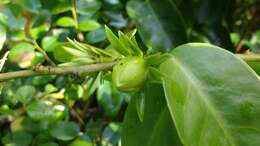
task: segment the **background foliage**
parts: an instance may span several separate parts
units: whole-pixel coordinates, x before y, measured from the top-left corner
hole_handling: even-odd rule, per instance
[[[109,50],[111,46],[106,37],[105,24],[115,32],[119,30],[127,33],[137,27],[137,40],[143,51],[162,52],[168,52],[179,45],[190,42],[206,42],[225,48],[232,53],[255,54],[260,53],[260,17],[256,14],[260,13],[258,0],[170,0],[166,1],[150,0],[39,0],[0,0],[0,40],[1,62],[0,67],[2,72],[6,72],[32,68],[38,64],[48,65],[59,64],[68,65],[96,63],[101,60],[87,60],[83,53],[77,50],[67,49],[61,46],[70,47],[67,38],[75,39],[78,41]],[[67,75],[57,76],[53,75],[32,77],[12,80],[1,84],[0,109],[0,145],[13,146],[56,146],[60,145],[79,146],[89,146],[93,144],[103,146],[129,145],[156,146],[161,145],[165,146],[172,145],[180,146],[181,144],[170,116],[171,109],[166,108],[166,103],[162,87],[153,76],[149,76],[149,81],[144,88],[143,98],[134,95],[120,92],[111,84],[111,74],[106,72],[98,72],[82,77]],[[256,72],[260,73],[260,67],[259,63],[252,61],[248,63]],[[197,51],[202,55],[206,52]],[[142,100],[146,101],[143,107]],[[184,55],[180,51],[179,56]],[[193,50],[187,52],[192,54]]]

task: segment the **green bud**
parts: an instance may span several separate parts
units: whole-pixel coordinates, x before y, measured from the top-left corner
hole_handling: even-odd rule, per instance
[[[144,58],[135,56],[133,57],[128,57],[122,60],[116,65],[114,66],[112,75],[112,79],[113,83],[120,91],[129,92],[136,91],[141,88],[147,78],[148,72],[148,66]]]

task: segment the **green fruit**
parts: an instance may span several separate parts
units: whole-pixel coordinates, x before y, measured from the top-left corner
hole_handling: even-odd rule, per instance
[[[144,58],[135,56],[136,57],[128,57],[122,60],[116,65],[114,66],[112,74],[112,79],[113,83],[120,91],[129,92],[137,91],[144,83],[147,78],[148,72],[148,66]]]

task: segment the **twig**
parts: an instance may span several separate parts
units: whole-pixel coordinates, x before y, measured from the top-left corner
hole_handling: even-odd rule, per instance
[[[73,18],[75,22],[75,29],[77,30],[79,27],[78,23],[78,19],[76,7],[76,0],[71,0],[72,2],[72,6],[71,10]]]
[[[45,59],[47,59],[45,60],[53,66],[56,66],[56,64],[49,58],[47,54],[38,44],[34,39],[33,44],[37,50],[43,54]]]
[[[84,129],[85,122],[84,121],[76,110],[71,107],[70,110],[71,114],[77,119],[82,130],[83,129]]]
[[[240,39],[237,44],[235,50],[237,51],[235,52],[240,52],[241,50],[243,40],[247,33],[250,27],[253,23],[257,15],[257,11],[256,9],[253,13],[252,17],[245,26],[242,31]]]
[[[9,80],[19,78],[35,76],[44,75],[58,75],[73,74],[82,75],[88,73],[104,70],[112,67],[112,66],[117,63],[115,61],[113,62],[101,63],[97,64],[83,65],[79,66],[61,67],[54,67],[44,66],[40,65],[36,67],[32,70],[26,70],[11,72],[4,73],[0,73],[0,82],[8,81]]]
[[[235,54],[244,60],[245,61],[253,61],[260,62],[260,55],[252,53],[248,53],[244,54]]]

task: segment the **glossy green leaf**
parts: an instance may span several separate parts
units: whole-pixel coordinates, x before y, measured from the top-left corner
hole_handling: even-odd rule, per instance
[[[105,31],[102,27],[101,29],[94,30],[89,32],[86,36],[87,42],[92,43],[97,43],[102,41],[106,39],[106,36]]]
[[[1,50],[5,42],[6,38],[6,31],[5,27],[0,24],[0,50]]]
[[[226,28],[220,24],[216,23],[208,27],[208,31],[207,32],[208,38],[212,44],[213,43],[215,45],[219,46],[226,49],[227,50],[232,51],[230,52],[235,52],[235,50],[234,46],[231,41],[230,33],[228,32],[227,28]]]
[[[52,142],[48,142],[46,143],[38,145],[40,146],[60,146],[56,143]]]
[[[130,50],[121,42],[117,36],[113,33],[111,29],[110,29],[106,26],[105,25],[106,34],[107,38],[111,44],[113,48],[123,55],[127,56],[128,55],[130,54]]]
[[[144,113],[145,105],[145,97],[144,93],[141,93],[137,94],[135,98],[136,102],[136,108],[138,116],[141,122],[143,122]]]
[[[258,77],[254,71],[243,61],[227,51],[216,46],[200,43],[191,43],[177,47],[171,52],[172,56],[160,66],[160,70],[164,75],[163,79],[168,107],[174,120],[178,133],[184,145],[191,146],[256,146],[260,145],[260,127],[259,123],[260,105],[260,82]]]
[[[144,91],[145,99],[145,110],[144,108],[145,113],[143,118],[143,122],[140,121],[136,110],[136,103],[135,99],[132,99],[127,109],[124,120],[123,124],[122,139],[122,145],[125,146],[182,146],[178,138],[175,128],[165,101],[163,89],[160,84],[149,84]]]
[[[28,106],[26,110],[27,110],[27,112],[28,116],[35,120],[39,121],[40,120],[50,120],[54,117],[55,117],[53,109],[43,101],[35,101],[33,102]]]
[[[45,0],[41,0],[42,7],[46,9],[47,9],[53,13],[51,14],[57,14],[69,11],[71,10],[71,0],[51,0],[53,1]]]
[[[128,3],[127,7],[128,13],[132,19],[136,21],[138,32],[145,43],[153,47],[154,50],[158,51],[168,51],[174,47],[183,43],[187,42],[187,37],[185,28],[185,24],[181,14],[173,1],[161,1],[159,2],[155,0],[143,1],[132,0]]]
[[[18,64],[21,68],[25,68],[31,66],[32,62],[32,59],[35,57],[34,46],[28,43],[20,43],[16,45],[11,49],[9,54],[8,57],[10,61]]]
[[[77,138],[77,139],[73,141],[73,142],[68,145],[70,146],[92,146],[92,144],[91,143],[87,141],[82,138]]]
[[[15,2],[18,3],[20,6],[21,4],[21,7],[28,11],[35,13],[38,13],[41,8],[41,2],[37,0],[36,1],[34,0],[20,0]]]
[[[66,141],[71,140],[77,136],[80,130],[77,124],[73,122],[68,122],[58,121],[60,122],[56,123],[50,131],[50,133],[53,137],[58,139],[61,140]]]
[[[62,17],[58,19],[56,23],[58,26],[65,27],[71,27],[75,25],[75,22],[73,18],[65,16],[66,17]]]
[[[119,141],[121,137],[120,133],[121,135],[121,123],[117,123],[111,122],[104,130],[102,134],[102,144],[105,145],[112,145],[110,146],[114,145],[113,146],[118,144],[118,140]]]
[[[54,48],[53,53],[54,57],[57,61],[62,62],[68,62],[74,57],[69,53],[62,47],[59,47],[55,49]]]
[[[93,76],[88,77],[88,81],[86,85],[86,94],[88,97],[92,95],[96,90],[99,86],[101,81],[102,73],[103,72],[100,72],[98,73]]]
[[[43,49],[47,52],[51,52],[55,50],[55,48],[60,47],[61,47],[61,43],[58,42],[58,38],[54,36],[47,36],[42,39],[42,43],[41,44]]]
[[[31,101],[36,92],[35,88],[34,87],[29,85],[24,85],[26,86],[22,86],[19,88],[18,89],[16,92],[15,97],[16,99],[24,104],[26,104]]]
[[[41,25],[30,29],[30,33],[33,39],[36,40],[41,37],[44,35],[42,34],[46,34],[50,27],[50,25],[46,23],[46,24]]]
[[[216,1],[206,0],[201,0],[200,3],[198,18],[198,20],[199,22],[204,24],[206,23],[207,25],[216,23],[221,22],[221,21],[225,16],[228,9],[227,9],[231,1],[232,0],[220,0]]]
[[[97,21],[93,19],[86,18],[79,21],[79,30],[82,31],[90,31],[95,30],[101,27],[101,26]]]
[[[76,1],[77,11],[78,13],[84,15],[88,15],[88,14],[92,15],[96,12],[101,8],[102,4],[100,1],[101,0],[78,0]]]
[[[127,18],[125,18],[123,14],[117,11],[112,11],[113,10],[109,11],[105,11],[104,13],[104,16],[108,17],[109,21],[109,25],[114,27],[118,29],[123,29],[121,28],[127,27],[128,22]],[[117,0],[111,0],[114,1],[119,1]]]
[[[247,63],[260,77],[260,62],[250,61],[248,61]]]
[[[111,82],[106,80],[105,79],[101,85],[99,85],[97,92],[97,99],[99,103],[103,108],[105,113],[109,116],[116,116],[118,113],[121,107],[124,100],[125,93],[122,93],[118,91],[113,87]]]
[[[43,54],[39,52],[35,52],[35,55],[32,61],[31,62],[32,66],[33,66],[43,63],[45,59]]]
[[[8,134],[4,143],[5,143],[5,146],[29,146],[32,140],[32,135],[29,133],[25,131],[16,131],[11,134],[13,135],[9,134]]]

